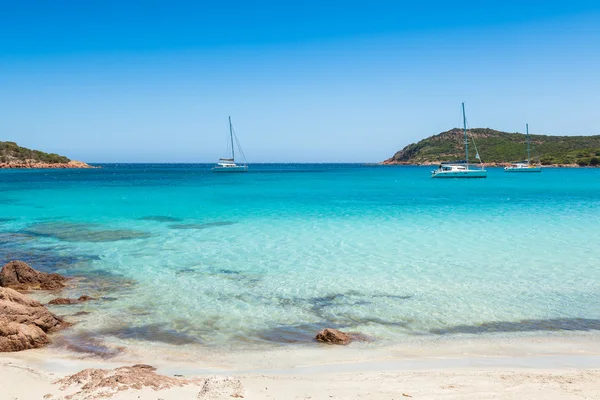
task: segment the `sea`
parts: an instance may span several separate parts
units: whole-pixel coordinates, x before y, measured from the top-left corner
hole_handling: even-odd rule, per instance
[[[0,263],[19,259],[42,271],[59,273],[74,278],[63,292],[36,295],[45,301],[55,297],[93,296],[95,300],[74,305],[50,306],[51,310],[77,323],[55,341],[76,350],[100,352],[127,345],[195,346],[217,349],[259,349],[277,346],[314,346],[313,336],[326,327],[361,333],[371,339],[372,346],[432,338],[545,335],[600,332],[600,169],[545,168],[541,173],[517,174],[490,167],[487,179],[430,179],[430,167],[347,164],[252,164],[248,173],[211,173],[209,164],[103,164],[97,169],[65,170],[0,170]]]

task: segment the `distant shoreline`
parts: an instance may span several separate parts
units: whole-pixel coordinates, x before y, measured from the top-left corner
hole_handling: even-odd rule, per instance
[[[73,160],[66,163],[52,163],[42,162],[31,160],[24,161],[15,161],[3,163],[0,163],[0,169],[80,169],[97,168],[101,168],[99,167],[91,166],[84,162]]]
[[[403,162],[387,161],[387,160],[374,165],[393,166],[436,166],[441,164],[443,162],[424,162],[420,163],[408,162]],[[598,166],[581,166],[577,164],[550,164],[548,165],[539,165],[543,168],[598,168]],[[493,162],[491,163],[471,163],[471,165],[481,165],[485,167],[506,167],[514,164],[512,163],[497,163]]]

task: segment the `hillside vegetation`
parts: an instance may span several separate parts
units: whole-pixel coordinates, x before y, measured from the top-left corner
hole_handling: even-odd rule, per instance
[[[36,150],[29,149],[19,146],[14,142],[4,142],[0,141],[0,163],[28,162],[27,161],[52,164],[58,164],[60,163],[65,164],[70,162],[69,158],[52,153],[47,153]]]
[[[588,136],[554,136],[530,134],[532,159],[544,165],[566,165],[595,166],[600,164],[600,135]],[[527,159],[526,135],[519,133],[508,133],[486,128],[475,128],[469,130],[470,160],[475,161],[475,150],[473,144],[474,139],[482,161],[488,163],[508,163]],[[432,163],[464,159],[463,131],[458,128],[450,130],[409,145],[384,162],[388,164],[401,163]]]

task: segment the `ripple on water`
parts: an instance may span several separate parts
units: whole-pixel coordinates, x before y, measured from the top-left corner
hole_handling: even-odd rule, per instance
[[[101,229],[101,224],[66,222],[54,221],[35,224],[24,230],[23,233],[45,237],[49,237],[68,242],[111,242],[116,241],[147,238],[153,236],[151,233],[143,231],[126,229]]]
[[[333,327],[337,326],[348,327],[354,327],[372,325],[376,325],[392,327],[409,328],[409,321],[403,319],[399,320],[392,318],[386,319],[370,315],[373,308],[376,307],[373,300],[379,298],[384,298],[395,302],[397,301],[402,302],[413,298],[409,295],[392,295],[379,293],[375,294],[362,293],[355,291],[342,292],[323,296],[308,298],[293,298],[281,297],[277,299],[280,307],[297,307],[310,312],[323,322],[326,327]]]
[[[193,274],[197,277],[201,277],[212,278],[225,281],[234,281],[247,287],[254,287],[263,280],[263,276],[255,273],[247,274],[240,271],[228,269],[205,270],[200,268],[191,267],[187,267],[176,270],[175,274],[178,275]]]
[[[82,268],[81,270],[77,269],[70,271],[79,278],[80,278],[77,287],[80,291],[84,291],[98,295],[102,295],[102,300],[112,300],[117,298],[113,297],[131,292],[139,283],[135,280],[113,272],[101,269],[88,269]]]
[[[62,334],[53,339],[52,347],[65,348],[70,351],[84,354],[104,359],[108,359],[116,356],[120,354],[124,351],[124,347],[112,347],[104,343],[105,342],[93,332],[84,331],[76,334]]]
[[[193,344],[199,344],[203,342],[198,337],[186,333],[180,330],[168,328],[173,324],[152,323],[138,326],[133,326],[127,325],[107,328],[95,331],[100,336],[111,336],[120,339],[133,339],[139,341],[146,341],[159,342],[176,345]]]
[[[158,215],[160,216],[145,216],[137,219],[140,220],[148,221],[165,222],[178,222],[183,221],[183,219],[169,216],[162,216]]]
[[[472,334],[495,333],[531,332],[538,331],[595,331],[600,330],[600,319],[572,318],[555,318],[553,319],[526,319],[518,321],[505,321],[489,322],[473,325],[459,325],[446,328],[436,329],[430,331],[431,333],[439,335],[452,334]]]
[[[169,228],[174,229],[178,229],[182,230],[189,229],[199,230],[211,228],[215,227],[228,226],[236,224],[236,222],[228,221],[215,221],[217,222],[197,223],[177,224],[173,224],[169,225]]]

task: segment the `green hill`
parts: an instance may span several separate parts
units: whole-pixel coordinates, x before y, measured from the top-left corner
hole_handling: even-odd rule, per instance
[[[581,166],[595,166],[600,164],[600,135],[588,136],[559,136],[537,135],[530,135],[532,158],[544,165],[563,164],[577,164]],[[464,159],[463,130],[456,128],[408,145],[383,163],[388,164],[409,164],[432,163]],[[502,132],[487,128],[475,128],[469,130],[470,138],[470,159],[474,161],[476,152],[472,144],[474,139],[482,161],[488,163],[508,163],[526,159],[527,155],[525,134]]]
[[[32,150],[19,146],[14,142],[4,142],[0,141],[0,163],[10,163],[31,161],[33,162],[53,164],[65,164],[70,162],[69,158],[52,153],[47,153],[36,150]]]

